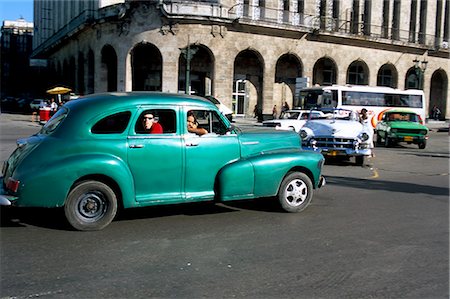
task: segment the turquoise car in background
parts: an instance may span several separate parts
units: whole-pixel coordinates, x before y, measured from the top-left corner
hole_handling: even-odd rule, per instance
[[[405,142],[409,144],[417,144],[420,149],[424,149],[426,146],[429,129],[421,123],[420,118],[415,112],[405,109],[391,109],[383,113],[381,121],[377,125],[375,129],[376,133],[376,139],[377,145],[384,144],[385,147],[389,147],[399,142]]]
[[[77,230],[100,230],[107,226],[115,217],[119,209],[203,201],[226,201],[270,197],[277,197],[283,209],[289,212],[300,212],[308,206],[313,196],[313,189],[321,187],[326,182],[320,174],[325,160],[321,154],[302,150],[299,135],[293,132],[258,129],[245,131],[233,126],[214,104],[204,98],[175,94],[141,92],[96,94],[68,102],[45,124],[39,133],[17,142],[17,148],[3,165],[0,204],[22,207],[63,207],[67,221]],[[209,132],[200,136],[187,131],[187,115],[195,115],[198,124]],[[149,118],[149,113],[162,129],[162,133],[150,134],[143,129],[143,125]]]

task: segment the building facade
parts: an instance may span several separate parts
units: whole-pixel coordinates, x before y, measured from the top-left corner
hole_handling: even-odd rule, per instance
[[[264,0],[146,1],[118,0],[100,1],[96,0],[76,1],[34,0],[35,28],[33,58],[47,59],[52,75],[48,85],[65,84],[80,94],[109,91],[134,91],[147,90],[171,92],[187,92],[215,96],[231,107],[238,116],[252,116],[254,106],[259,104],[265,114],[270,114],[274,105],[280,106],[286,101],[291,105],[300,87],[306,85],[352,84],[389,86],[402,89],[419,88],[424,90],[427,100],[427,113],[435,104],[449,119],[449,20],[450,0],[385,0],[381,1],[359,0]]]
[[[3,21],[1,29],[0,46],[0,58],[1,64],[0,68],[1,80],[1,87],[0,99],[8,96],[13,97],[27,97],[33,93],[35,85],[31,84],[24,86],[23,82],[30,82],[32,79],[30,71],[29,58],[32,52],[33,27],[33,23],[27,21],[23,19],[19,19],[14,21],[7,20]]]

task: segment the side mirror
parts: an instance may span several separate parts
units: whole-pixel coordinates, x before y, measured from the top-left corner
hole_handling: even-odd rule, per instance
[[[236,132],[236,128],[235,125],[231,124],[226,130],[225,134],[228,135],[232,133],[235,133]]]

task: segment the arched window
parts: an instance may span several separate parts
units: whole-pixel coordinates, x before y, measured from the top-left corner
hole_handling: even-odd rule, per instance
[[[368,68],[366,64],[364,62],[360,61],[355,61],[349,66],[347,74],[347,84],[358,85],[368,85]]]
[[[379,70],[377,76],[377,86],[384,86],[388,87],[397,88],[398,84],[397,83],[398,79],[397,78],[397,72],[394,66],[390,64],[384,64]]]

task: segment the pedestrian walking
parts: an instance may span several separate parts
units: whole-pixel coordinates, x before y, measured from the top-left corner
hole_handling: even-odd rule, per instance
[[[276,119],[278,114],[277,113],[277,107],[278,106],[274,105],[272,111],[272,112],[273,119]]]

